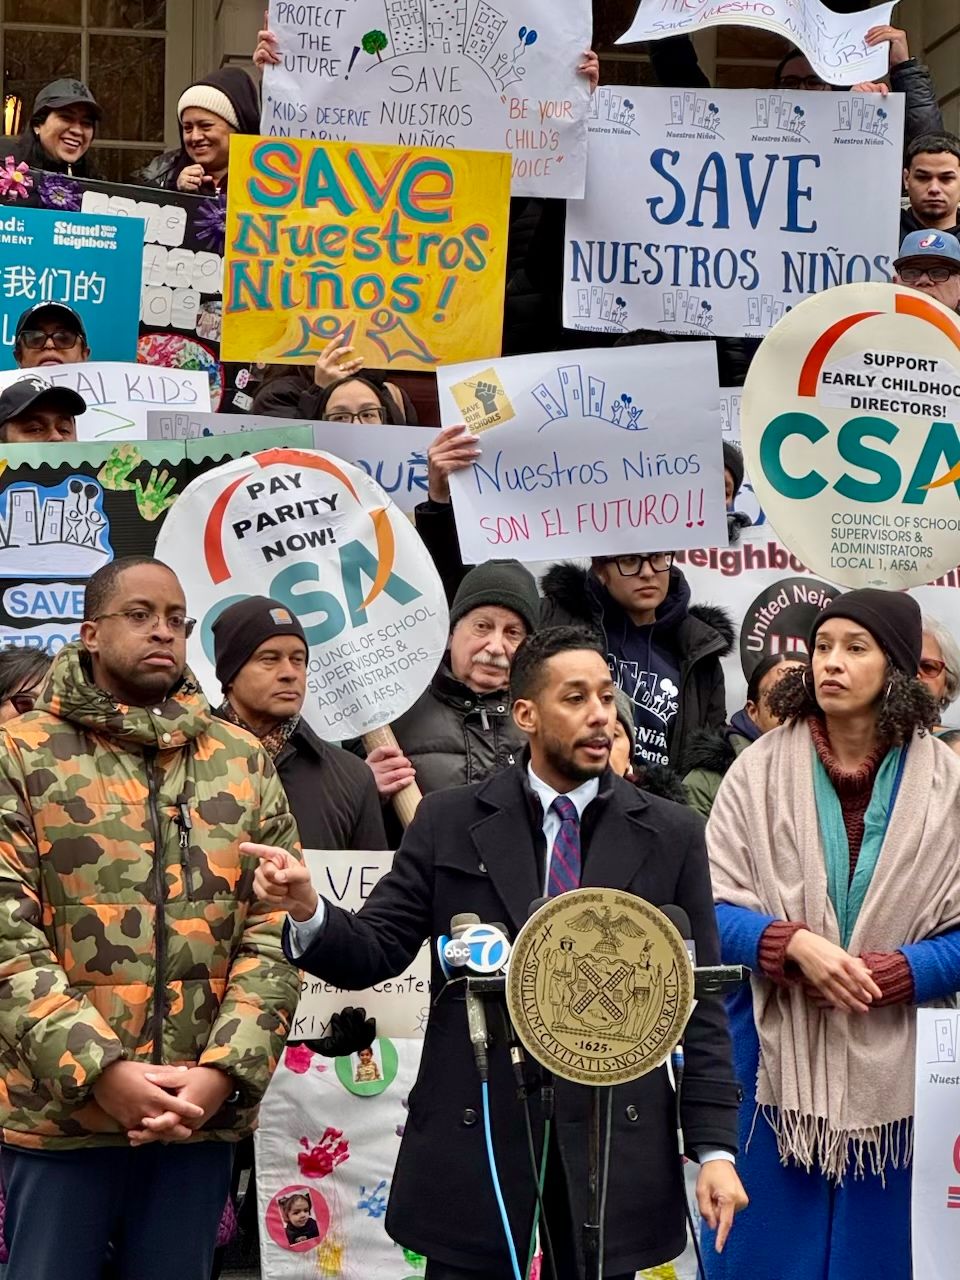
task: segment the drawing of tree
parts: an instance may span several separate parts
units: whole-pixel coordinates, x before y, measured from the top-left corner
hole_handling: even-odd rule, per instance
[[[385,32],[375,29],[368,32],[363,36],[361,41],[363,50],[369,54],[376,54],[378,61],[382,62],[381,51],[386,49],[389,42]]]

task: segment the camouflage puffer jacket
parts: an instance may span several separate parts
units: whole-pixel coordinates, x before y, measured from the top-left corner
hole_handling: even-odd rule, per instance
[[[298,849],[297,829],[272,763],[253,736],[213,717],[190,672],[171,697],[152,708],[119,706],[89,680],[77,645],[59,652],[35,709],[0,730],[0,1115],[4,1143],[47,1148],[127,1144],[126,1134],[95,1102],[90,1089],[103,1069],[117,1060],[213,1066],[229,1074],[238,1092],[197,1136],[232,1141],[249,1132],[286,1037],[299,990],[298,973],[282,957],[281,915],[258,904],[252,890],[255,860],[237,850],[244,839]]]

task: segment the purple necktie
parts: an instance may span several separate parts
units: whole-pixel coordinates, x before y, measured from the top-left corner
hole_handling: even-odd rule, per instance
[[[560,827],[554,841],[550,861],[548,881],[548,898],[580,887],[581,865],[580,820],[576,806],[568,797],[560,795],[553,802],[551,808],[560,817]]]

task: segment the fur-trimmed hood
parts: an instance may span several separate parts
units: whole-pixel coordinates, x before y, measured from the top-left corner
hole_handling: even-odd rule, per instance
[[[742,750],[750,744],[750,739],[728,724],[718,732],[703,730],[693,732],[685,746],[680,771],[684,775],[697,770],[724,775]]]
[[[675,566],[671,570],[670,589],[666,599],[658,609],[656,627],[661,623],[661,614],[668,613],[673,617],[662,619],[669,629],[676,629],[680,657],[693,656],[693,650],[704,648],[722,658],[732,651],[736,638],[736,630],[731,617],[722,607],[706,604],[687,605],[690,593],[687,581],[680,569]],[[560,562],[550,567],[541,580],[541,588],[544,596],[542,626],[571,622],[592,626],[604,631],[605,603],[610,610],[620,613],[619,608],[591,572],[572,562]],[[681,624],[689,619],[700,625],[692,628]],[[676,609],[681,598],[685,607]]]

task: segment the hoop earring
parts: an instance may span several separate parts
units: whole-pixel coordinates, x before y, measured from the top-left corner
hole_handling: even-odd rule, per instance
[[[884,693],[881,705],[883,707],[887,706],[893,686],[893,682],[891,678],[887,683]]]
[[[804,693],[812,701],[816,702],[815,689],[809,686],[807,680],[807,675],[812,673],[810,666],[805,666],[802,672],[801,681]]]

